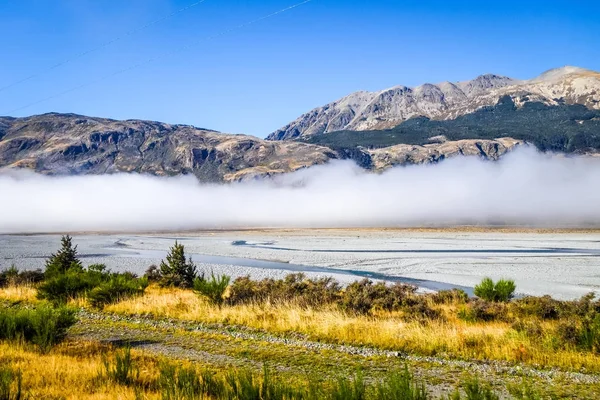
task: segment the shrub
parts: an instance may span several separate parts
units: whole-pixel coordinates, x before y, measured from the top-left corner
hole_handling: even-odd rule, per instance
[[[506,305],[499,303],[495,303],[479,299],[475,299],[459,309],[458,314],[459,318],[469,322],[482,321],[507,320],[507,310]]]
[[[103,355],[103,364],[104,370],[100,374],[101,378],[105,374],[106,378],[113,382],[124,385],[132,385],[139,377],[139,369],[135,364],[131,355],[131,347],[128,345],[122,349],[115,352],[114,359],[110,359]]]
[[[528,337],[536,339],[543,337],[544,331],[540,323],[536,320],[532,321],[525,321],[519,320],[512,323],[511,327],[518,332],[523,334]]]
[[[450,290],[442,290],[437,292],[430,295],[429,296],[435,304],[463,304],[467,302],[469,298],[468,294],[464,290],[455,288]]]
[[[159,267],[155,265],[151,265],[146,271],[144,275],[145,279],[146,277],[149,282],[159,282],[161,279],[161,275]]]
[[[56,303],[65,303],[70,299],[80,296],[87,297],[91,305],[101,309],[104,305],[115,302],[121,299],[141,294],[143,293],[148,285],[147,278],[138,278],[134,275],[130,273],[114,273],[108,272],[105,265],[101,264],[94,264],[89,266],[86,270],[76,271],[69,271],[63,274],[60,274],[48,279],[41,284],[38,289],[38,297]]]
[[[529,316],[539,318],[544,320],[555,319],[559,318],[562,302],[551,298],[552,297],[546,295],[541,297],[528,296],[521,299],[515,300],[514,305],[515,311],[522,316]]]
[[[24,394],[22,388],[22,372],[19,370],[15,370],[9,367],[5,366],[0,366],[0,400],[22,400],[27,398]]]
[[[11,340],[24,340],[28,342],[36,344],[42,352],[47,352],[55,345],[61,342],[65,338],[67,330],[76,322],[76,319],[74,311],[65,307],[56,308],[56,309],[45,306],[41,306],[35,309],[29,309],[7,308],[0,310],[0,339]]]
[[[83,269],[82,265],[77,255],[77,246],[72,246],[72,238],[68,235],[61,237],[61,249],[56,253],[51,255],[51,256],[46,262],[45,274],[46,278],[50,278],[73,271],[77,272],[81,272]]]
[[[66,336],[67,331],[77,320],[73,310],[64,307],[56,309],[44,307],[40,307],[32,314],[31,323],[32,321],[33,334],[31,341],[38,346],[43,353],[47,353],[53,346],[63,341]]]
[[[516,287],[514,281],[501,279],[495,283],[489,278],[484,278],[479,285],[476,285],[474,289],[474,294],[482,299],[493,302],[507,302],[513,298]]]
[[[161,261],[160,268],[160,272],[161,278],[160,282],[161,286],[170,286],[186,288],[192,288],[194,280],[197,275],[197,268],[190,258],[186,262],[184,246],[180,244],[176,241],[174,246],[172,247],[167,255],[166,260]]]
[[[111,277],[109,281],[101,284],[90,291],[88,297],[91,306],[98,308],[103,308],[105,305],[113,303],[123,299],[143,294],[148,285],[148,281],[147,278],[143,278],[137,279],[125,274],[120,274]]]
[[[340,300],[340,305],[342,309],[362,314],[366,314],[373,310],[381,310],[390,311],[417,304],[418,301],[415,296],[416,287],[400,283],[389,286],[382,282],[374,284],[371,280],[366,279],[350,284],[343,293]]]
[[[211,278],[208,280],[203,277],[196,278],[193,283],[193,287],[196,292],[208,298],[211,303],[220,306],[223,304],[225,291],[226,291],[230,281],[230,277],[225,275],[218,277],[211,273]]]
[[[571,320],[562,321],[557,324],[556,329],[555,336],[559,339],[561,343],[572,346],[576,346],[578,342],[579,332],[580,334],[580,329],[575,321]]]
[[[578,336],[578,343],[580,347],[584,350],[591,351],[600,352],[600,314],[596,314],[595,316],[591,317],[583,318],[581,330]]]
[[[20,271],[13,265],[7,269],[0,272],[0,287],[12,286],[25,285],[35,284],[41,282],[44,278],[44,273],[40,269],[28,271]]]
[[[228,304],[234,305],[237,304],[260,303],[267,301],[283,303],[286,302],[293,302],[299,306],[308,307],[321,307],[338,301],[341,287],[333,278],[307,279],[304,274],[299,273],[286,276],[283,280],[265,279],[261,281],[252,281],[249,276],[237,278],[230,287],[229,297],[227,299]]]
[[[234,280],[230,288],[229,296],[227,299],[227,303],[231,305],[246,304],[261,301],[266,297],[264,293],[260,293],[258,289],[258,282],[250,279],[249,275],[244,277],[239,277]]]
[[[65,303],[69,300],[84,295],[95,287],[100,284],[100,280],[92,274],[88,274],[76,271],[70,271],[66,273],[57,275],[45,280],[38,288],[38,298],[48,300],[55,303]]]

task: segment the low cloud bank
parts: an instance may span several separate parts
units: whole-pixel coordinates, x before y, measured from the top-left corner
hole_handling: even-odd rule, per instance
[[[224,185],[199,184],[194,177],[188,176],[166,178],[127,174],[93,176],[49,177],[25,171],[5,171],[0,174],[0,233],[87,231],[127,231],[267,227],[358,227],[431,226],[473,224],[490,224],[581,227],[600,226],[600,159],[541,154],[530,148],[513,151],[498,162],[487,162],[475,158],[457,157],[435,165],[397,167],[380,174],[366,172],[350,162],[335,162],[268,179]]]

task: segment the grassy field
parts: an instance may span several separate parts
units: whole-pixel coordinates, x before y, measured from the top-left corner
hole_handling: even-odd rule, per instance
[[[47,354],[41,354],[28,344],[2,341],[0,345],[0,365],[8,365],[23,373],[23,386],[32,398],[148,399],[163,398],[158,384],[161,364],[171,360],[224,375],[233,371],[250,369],[260,378],[262,365],[274,365],[277,377],[307,388],[309,379],[298,381],[297,376],[315,374],[325,378],[324,387],[334,387],[338,376],[351,377],[362,369],[369,383],[383,381],[387,370],[400,371],[407,364],[424,383],[433,397],[448,396],[472,377],[478,377],[504,397],[525,381],[535,388],[538,398],[593,398],[600,385],[595,374],[599,372],[600,358],[596,352],[573,349],[552,350],[546,339],[536,341],[518,332],[507,321],[469,322],[456,317],[458,304],[435,305],[445,318],[428,320],[410,320],[401,312],[379,312],[368,315],[358,315],[342,311],[332,306],[321,308],[302,307],[289,302],[284,304],[271,303],[215,306],[194,291],[150,285],[143,295],[105,306],[102,310],[92,309],[83,298],[72,299],[68,305],[92,312],[93,318],[83,317],[70,331],[69,338]],[[102,378],[103,358],[112,356],[123,343],[134,343],[133,355],[139,370],[135,385],[115,385]],[[347,354],[338,354],[327,347],[315,352],[300,350],[292,340],[292,346],[270,342],[269,335],[276,338],[292,338],[300,342],[343,345],[378,350],[392,350],[410,355],[405,359],[393,360],[381,353],[357,357]],[[29,307],[46,303],[36,298],[36,288],[29,286],[11,286],[0,289],[0,301],[7,307]],[[480,360],[491,366],[489,370],[482,371],[445,361]],[[135,343],[162,343],[162,351],[135,350]],[[543,330],[551,333],[559,321],[542,322]],[[198,323],[213,330],[206,332],[194,328]],[[578,382],[582,370],[591,381]],[[237,332],[255,335],[237,337]],[[419,356],[434,356],[433,361]]]
[[[591,295],[575,301],[559,301],[546,296],[513,299],[514,282],[485,280],[474,289],[479,298],[470,298],[460,290],[419,295],[411,285],[389,285],[363,280],[344,287],[331,279],[310,279],[298,273],[281,280],[240,278],[232,282],[226,277],[205,277],[196,273],[194,264],[185,257],[183,246],[175,244],[165,262],[141,278],[127,273],[112,273],[101,265],[83,266],[68,236],[63,238],[63,248],[49,259],[45,272],[9,270],[0,273],[0,400],[40,399],[254,399],[258,400],[331,399],[487,399],[597,398],[600,391],[600,303]]]

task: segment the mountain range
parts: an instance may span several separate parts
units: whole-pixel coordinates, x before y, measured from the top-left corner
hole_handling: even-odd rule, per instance
[[[463,82],[432,84],[427,83],[416,87],[397,86],[377,92],[362,91],[353,93],[341,99],[310,111],[267,137],[271,140],[284,140],[303,139],[338,131],[357,131],[380,130],[393,128],[414,117],[424,117],[437,120],[451,120],[474,112],[486,106],[493,106],[503,97],[510,96],[519,108],[526,103],[535,102],[550,106],[579,104],[594,110],[600,110],[600,73],[581,68],[569,66],[550,70],[531,80],[519,80],[492,74],[482,75],[472,80]]]
[[[72,114],[51,113],[22,118],[0,117],[0,168],[25,168],[46,174],[101,174],[121,172],[136,172],[164,176],[193,173],[201,182],[220,182],[235,181],[294,171],[334,159],[352,159],[365,169],[381,171],[395,165],[436,162],[457,155],[472,155],[495,160],[515,147],[529,143],[543,150],[583,153],[600,153],[600,73],[574,67],[565,67],[549,71],[532,80],[522,81],[496,75],[483,75],[471,81],[454,83],[426,84],[413,88],[399,86],[379,92],[358,92],[305,114],[287,126],[273,133],[265,140],[245,135],[232,135],[186,125],[175,125],[152,121],[130,120],[123,121]]]

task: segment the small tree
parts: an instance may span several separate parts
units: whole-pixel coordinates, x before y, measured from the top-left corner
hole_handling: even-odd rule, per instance
[[[480,284],[474,287],[474,294],[478,297],[485,300],[495,302],[506,302],[510,300],[514,297],[514,293],[516,289],[516,286],[513,280],[508,280],[502,279],[494,283],[492,279],[487,277],[482,280]]]
[[[212,272],[210,280],[204,279],[204,277],[194,279],[193,287],[196,292],[208,298],[211,303],[220,306],[224,303],[224,296],[231,279],[229,276],[224,275],[217,277]]]
[[[192,261],[191,257],[186,262],[184,246],[180,244],[176,241],[174,246],[170,248],[170,250],[165,260],[161,261],[160,268],[161,279],[160,284],[162,286],[171,286],[187,288],[193,287],[193,283],[197,273],[196,265]]]
[[[79,272],[83,271],[83,266],[77,255],[77,246],[73,246],[72,239],[69,235],[66,235],[61,237],[61,249],[56,253],[51,255],[51,256],[46,262],[45,277],[49,278],[64,274],[70,271],[74,271]]]

